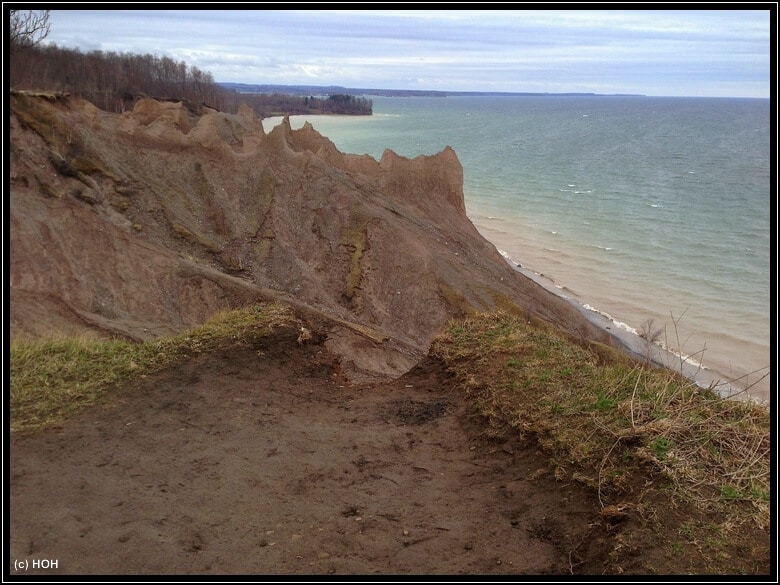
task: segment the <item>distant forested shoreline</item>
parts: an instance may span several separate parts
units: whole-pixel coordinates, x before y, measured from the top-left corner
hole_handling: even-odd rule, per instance
[[[102,110],[119,113],[131,109],[138,98],[146,96],[164,100],[183,100],[193,107],[204,106],[234,114],[243,103],[251,106],[259,118],[288,114],[321,114],[372,115],[372,100],[345,92],[334,92],[327,95],[302,95],[279,93],[247,93],[216,83],[211,73],[164,56],[100,51],[83,52],[54,45],[35,45],[14,53],[9,66],[10,87],[16,90],[32,90],[65,93],[86,99]]]

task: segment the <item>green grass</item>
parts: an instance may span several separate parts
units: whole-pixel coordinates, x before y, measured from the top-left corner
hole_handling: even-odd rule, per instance
[[[226,341],[239,344],[251,344],[280,327],[293,325],[298,323],[291,310],[280,304],[252,305],[238,310],[219,312],[202,325],[177,335],[143,343],[135,343],[123,340],[103,340],[86,338],[19,339],[11,341],[10,354],[10,427],[12,432],[34,431],[59,422],[88,405],[98,402],[114,389],[132,380],[147,376],[191,355],[211,349]]]
[[[493,312],[455,322],[433,342],[431,349],[457,377],[475,412],[486,419],[488,432],[502,436],[512,433],[536,441],[547,453],[556,478],[593,475],[601,504],[615,503],[627,496],[628,486],[644,485],[646,490],[662,490],[668,503],[694,504],[698,508],[735,513],[767,526],[769,521],[770,458],[769,409],[751,402],[725,399],[669,370],[653,369],[622,356],[570,339],[553,328],[502,312]],[[735,501],[748,507],[734,508]]]
[[[573,481],[594,490],[603,509],[616,508],[636,511],[643,522],[653,522],[660,542],[675,555],[699,555],[708,573],[752,570],[726,551],[747,524],[768,532],[770,503],[770,430],[768,408],[750,402],[725,399],[668,370],[651,369],[603,346],[577,341],[544,324],[532,322],[518,314],[492,312],[453,322],[431,345],[431,355],[439,357],[456,380],[475,414],[485,420],[485,434],[501,439],[521,437],[540,447],[550,460],[547,472],[562,482]],[[101,401],[129,382],[149,375],[196,354],[231,344],[254,344],[278,329],[302,325],[290,308],[274,303],[221,312],[202,325],[179,334],[145,343],[81,338],[13,341],[10,350],[11,364],[10,397],[12,432],[34,431],[61,421],[86,406]]]

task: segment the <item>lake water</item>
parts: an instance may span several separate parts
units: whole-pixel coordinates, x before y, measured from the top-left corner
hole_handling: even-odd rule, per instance
[[[770,378],[758,379],[770,370],[770,218],[772,190],[770,166],[770,101],[758,99],[616,97],[499,97],[475,97],[419,98],[373,97],[373,117],[291,117],[293,129],[308,120],[341,151],[380,158],[386,147],[405,157],[437,153],[449,145],[455,150],[464,168],[464,193],[468,215],[482,234],[513,261],[553,281],[559,292],[592,310],[607,314],[619,328],[638,330],[651,319],[654,329],[661,329],[661,343],[739,387],[751,385],[750,393],[765,400],[769,398]],[[264,120],[267,130],[280,120]]]

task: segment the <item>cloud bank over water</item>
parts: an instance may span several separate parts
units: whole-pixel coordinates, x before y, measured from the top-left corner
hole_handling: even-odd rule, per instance
[[[332,85],[367,88],[466,91],[637,93],[657,96],[770,97],[770,11],[706,11],[702,10],[596,11],[558,10],[537,11],[301,10],[124,10],[54,10],[51,15],[52,29],[47,41],[71,48],[166,55],[212,73],[217,81],[267,84]]]

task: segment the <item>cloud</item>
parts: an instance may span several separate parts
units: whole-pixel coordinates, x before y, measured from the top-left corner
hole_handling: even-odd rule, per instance
[[[770,11],[634,10],[616,11],[546,10],[538,11],[470,10],[153,10],[52,11],[52,30],[49,40],[62,46],[167,55],[211,72],[217,81],[260,83],[343,85],[361,87],[487,91],[577,91],[583,87],[597,87],[608,93],[644,93],[650,95],[684,95],[739,90],[737,95],[770,96]]]

